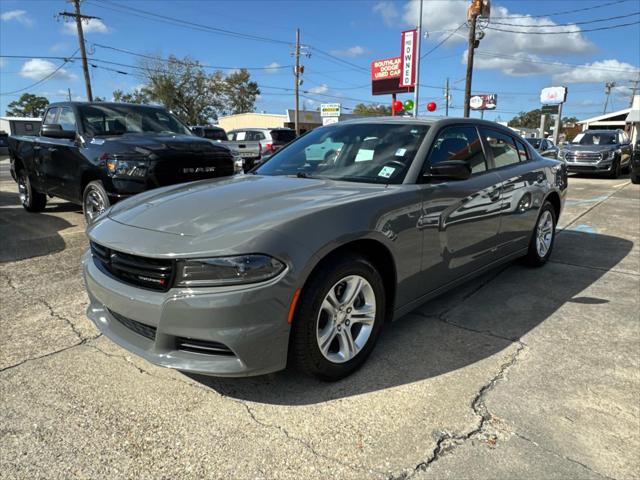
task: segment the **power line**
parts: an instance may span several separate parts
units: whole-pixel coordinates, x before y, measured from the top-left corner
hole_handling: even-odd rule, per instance
[[[509,26],[529,28],[554,28],[588,24],[603,22],[624,18],[631,16],[640,14],[640,10],[636,12],[632,12],[624,15],[620,15],[601,19],[597,19],[585,21],[573,22],[569,23],[548,25],[538,24],[528,25],[515,23],[495,22],[491,22],[491,25],[496,25]]]
[[[466,24],[467,23],[461,23],[460,25],[441,41],[436,45],[420,57],[420,61],[421,60],[434,51],[449,40],[460,28]]]
[[[95,47],[111,50],[143,58],[162,61],[166,63],[172,62],[190,65],[197,64],[201,67],[219,70],[236,70],[240,69],[251,70],[278,70],[292,67],[292,65],[286,65],[274,67],[235,67],[221,66],[201,64],[195,61],[193,62],[184,61],[177,59],[166,59],[159,57],[144,54],[102,44],[92,43],[91,45]]]
[[[537,18],[555,16],[567,14],[571,14],[584,11],[590,11],[595,9],[628,2],[630,0],[619,0],[611,2],[579,9],[568,10],[564,11],[533,15],[512,16],[496,17],[491,17],[494,19],[506,19],[529,18]]]
[[[596,28],[586,29],[581,29],[569,31],[546,31],[542,32],[538,31],[528,31],[512,30],[496,28],[489,26],[484,27],[489,30],[498,31],[508,33],[512,33],[534,35],[541,35],[564,34],[580,33],[598,31],[609,30],[634,25],[640,24],[640,19],[638,21]]]
[[[70,62],[72,57],[77,53],[79,49],[78,49],[72,54],[71,58],[66,58],[65,61],[54,70],[46,76],[38,81],[25,87],[21,89],[9,92],[4,92],[0,93],[0,96],[5,96],[14,94],[19,93],[32,88],[41,84],[52,78],[56,74],[68,63]]]
[[[220,28],[163,15],[110,1],[99,2],[89,1],[92,5],[111,10],[114,10],[120,13],[124,11],[132,15],[157,21],[208,32],[231,37],[277,44],[291,45],[291,42],[272,38],[239,32]]]

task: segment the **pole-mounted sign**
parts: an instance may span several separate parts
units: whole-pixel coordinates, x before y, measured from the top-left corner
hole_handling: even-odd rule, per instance
[[[401,68],[400,87],[411,87],[415,85],[416,67],[416,56],[417,34],[417,29],[412,29],[414,30],[403,31],[401,35]]]

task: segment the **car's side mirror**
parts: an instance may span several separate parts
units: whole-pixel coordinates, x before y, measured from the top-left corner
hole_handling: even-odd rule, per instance
[[[42,125],[40,133],[41,136],[49,137],[53,138],[76,139],[76,134],[75,130],[64,130],[61,125],[57,124],[49,124],[47,125]]]
[[[458,180],[463,180],[468,179],[471,175],[471,170],[467,162],[460,160],[446,160],[430,166],[423,175],[426,178]]]

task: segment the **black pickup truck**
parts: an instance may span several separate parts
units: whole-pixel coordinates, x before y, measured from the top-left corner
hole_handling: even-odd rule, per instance
[[[242,169],[242,163],[227,147],[197,136],[175,116],[158,106],[111,103],[62,102],[49,105],[45,114],[39,136],[9,136],[9,149],[12,176],[18,183],[21,202],[27,211],[41,211],[45,208],[47,196],[54,196],[82,205],[86,221],[90,223],[111,204],[121,199],[156,187],[214,177],[230,176]]]

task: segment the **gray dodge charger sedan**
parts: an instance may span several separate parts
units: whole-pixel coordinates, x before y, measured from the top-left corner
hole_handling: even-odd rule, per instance
[[[89,228],[90,250],[83,256],[83,270],[90,301],[88,316],[106,336],[126,349],[158,365],[210,375],[243,376],[270,373],[290,365],[329,381],[344,377],[360,366],[372,351],[384,322],[400,317],[432,297],[492,267],[522,257],[534,267],[544,264],[552,252],[556,225],[563,206],[567,184],[565,165],[542,157],[510,130],[492,122],[472,119],[438,119],[378,118],[350,121],[319,128],[290,143],[250,174],[171,186],[143,193],[113,206]],[[332,149],[333,155],[316,155],[323,147]]]

